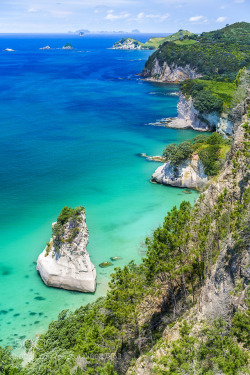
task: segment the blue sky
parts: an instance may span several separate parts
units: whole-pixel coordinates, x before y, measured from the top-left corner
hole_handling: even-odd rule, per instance
[[[133,29],[138,29],[142,32],[158,32],[167,33],[174,32],[180,29],[187,29],[193,32],[198,32],[214,30],[235,22],[242,21],[250,22],[250,0],[156,0],[152,1],[148,0],[0,0],[0,33],[11,32],[19,33],[26,32],[63,32],[74,31],[79,29],[119,31],[118,30],[130,31]]]

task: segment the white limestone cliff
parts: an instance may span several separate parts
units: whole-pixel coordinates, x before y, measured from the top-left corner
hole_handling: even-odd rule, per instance
[[[156,57],[150,70],[146,68],[142,71],[141,75],[147,79],[145,80],[154,81],[174,83],[178,83],[187,79],[193,79],[201,77],[202,75],[197,73],[195,69],[187,65],[185,67],[177,66],[176,64],[168,65],[165,61],[162,66]]]
[[[87,248],[89,234],[87,229],[85,212],[82,211],[77,221],[70,221],[63,225],[63,229],[62,240],[59,247],[55,245],[55,235],[51,238],[50,242],[45,249],[39,256],[37,262],[37,270],[45,284],[49,286],[82,292],[94,292],[96,288],[96,270],[90,259],[89,253],[87,251],[86,246]],[[72,237],[72,233],[76,233],[73,239]],[[57,224],[54,222],[53,226]]]
[[[154,182],[165,185],[169,185],[177,187],[186,188],[201,189],[208,181],[208,176],[205,174],[203,165],[199,158],[198,154],[192,154],[191,158],[182,163],[177,167],[170,164],[170,162],[165,163],[156,169],[154,173],[151,178],[151,181]]]
[[[191,128],[195,130],[202,131],[216,131],[223,135],[232,135],[233,129],[233,123],[229,120],[227,115],[223,114],[220,116],[215,112],[207,114],[201,114],[194,108],[192,96],[188,98],[190,99],[186,99],[182,93],[180,93],[179,100],[177,106],[178,116],[167,123],[167,127],[181,129]]]

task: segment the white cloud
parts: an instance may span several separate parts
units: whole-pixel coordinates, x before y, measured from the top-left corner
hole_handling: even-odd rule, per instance
[[[155,20],[159,22],[162,22],[167,19],[170,15],[168,13],[164,14],[146,14],[143,12],[141,12],[137,15],[136,20],[136,21],[140,22],[144,20],[145,19],[150,19]]]
[[[38,12],[38,10],[34,8],[30,8],[26,11],[29,13],[33,13]]]
[[[244,0],[236,0],[233,2],[240,4],[240,3],[244,3],[246,1]]]
[[[125,19],[129,17],[131,15],[128,12],[124,11],[118,14],[115,14],[114,10],[109,10],[107,13],[106,17],[104,18],[110,21],[114,21],[120,19]]]
[[[205,23],[207,22],[207,18],[203,16],[192,16],[194,17],[190,17],[189,20],[191,22],[200,22]]]
[[[218,17],[216,21],[217,23],[221,23],[225,21],[226,19],[226,17]]]

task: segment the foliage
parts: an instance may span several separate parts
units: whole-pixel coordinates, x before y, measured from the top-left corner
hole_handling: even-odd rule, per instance
[[[230,146],[228,141],[224,139],[220,134],[214,132],[211,136],[203,135],[199,135],[191,141],[187,141],[183,142],[178,145],[174,144],[169,144],[164,151],[163,155],[170,164],[176,167],[189,158],[194,153],[198,153],[199,156],[203,164],[205,169],[205,173],[210,176],[218,174],[220,170],[226,154],[229,150]]]
[[[181,82],[180,86],[181,90],[185,96],[189,97],[190,95],[194,98],[198,98],[199,102],[205,101],[201,103],[206,109],[206,96],[208,92],[211,101],[212,99],[212,106],[207,108],[206,112],[210,112],[215,111],[221,113],[222,110],[226,110],[231,107],[233,98],[235,94],[236,86],[234,82],[230,82],[218,81],[218,77],[212,80],[197,79],[191,80],[186,80]],[[194,104],[195,108],[199,110],[197,106],[194,99]],[[218,100],[216,103],[216,99]],[[205,94],[202,93],[205,92]],[[201,96],[204,95],[204,97]]]
[[[223,107],[223,101],[220,99],[216,97],[210,91],[206,90],[200,90],[195,94],[194,99],[194,107],[201,113],[208,114],[206,113],[216,112],[220,114],[222,113]]]
[[[70,244],[72,242],[79,232],[79,227],[78,229],[79,224],[82,220],[81,215],[85,210],[84,207],[80,206],[76,208],[72,208],[65,206],[62,210],[59,216],[58,216],[57,221],[53,226],[52,230],[53,242],[54,248],[56,252],[59,252],[61,246],[64,241],[63,237],[65,230],[64,225],[68,222],[70,225],[70,230],[69,235],[66,241]],[[47,255],[51,249],[51,244],[46,243],[48,244],[46,249]]]
[[[193,151],[191,142],[187,141],[180,143],[179,145],[173,144],[168,145],[165,150],[163,154],[167,160],[169,160],[171,164],[177,166],[191,156],[192,152]]]
[[[145,66],[145,72],[151,72],[154,64],[156,58],[162,67],[165,61],[169,66],[174,65],[184,67],[188,65],[199,73],[210,78],[221,76],[230,78],[236,75],[240,68],[250,65],[250,44],[249,40],[250,32],[250,24],[242,22],[235,24],[223,29],[208,33],[202,33],[200,36],[194,35],[189,36],[188,40],[195,41],[197,43],[187,44],[178,44],[171,41],[167,41],[159,47],[157,51],[150,56]]]
[[[187,374],[192,374],[197,372],[201,375],[211,374],[218,374],[221,370],[224,375],[236,375],[242,369],[247,366],[248,360],[248,355],[238,344],[232,335],[230,330],[226,327],[226,323],[220,319],[218,319],[208,326],[205,326],[199,336],[194,336],[191,331],[192,328],[185,320],[180,330],[181,337],[177,340],[173,342],[173,348],[168,356],[164,356],[159,363],[167,367],[164,371],[157,370],[157,374],[164,374],[169,375],[186,373]]]
[[[76,208],[71,208],[67,206],[65,206],[62,210],[60,214],[57,219],[57,223],[61,225],[63,225],[71,219],[74,220],[79,220],[81,214],[84,209],[84,207],[80,206]]]
[[[4,348],[0,347],[0,374],[5,375],[10,375],[19,374],[21,375],[22,371],[21,362],[23,362],[19,359],[15,359],[11,356],[10,351],[6,348]]]

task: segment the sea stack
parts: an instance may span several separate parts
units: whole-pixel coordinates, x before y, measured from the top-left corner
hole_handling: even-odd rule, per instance
[[[64,207],[56,222],[52,224],[52,237],[44,250],[39,256],[37,262],[37,270],[45,284],[49,286],[82,292],[94,292],[96,288],[96,271],[94,266],[86,249],[89,235],[86,223],[86,216],[84,208],[81,206],[74,209],[68,207]]]

